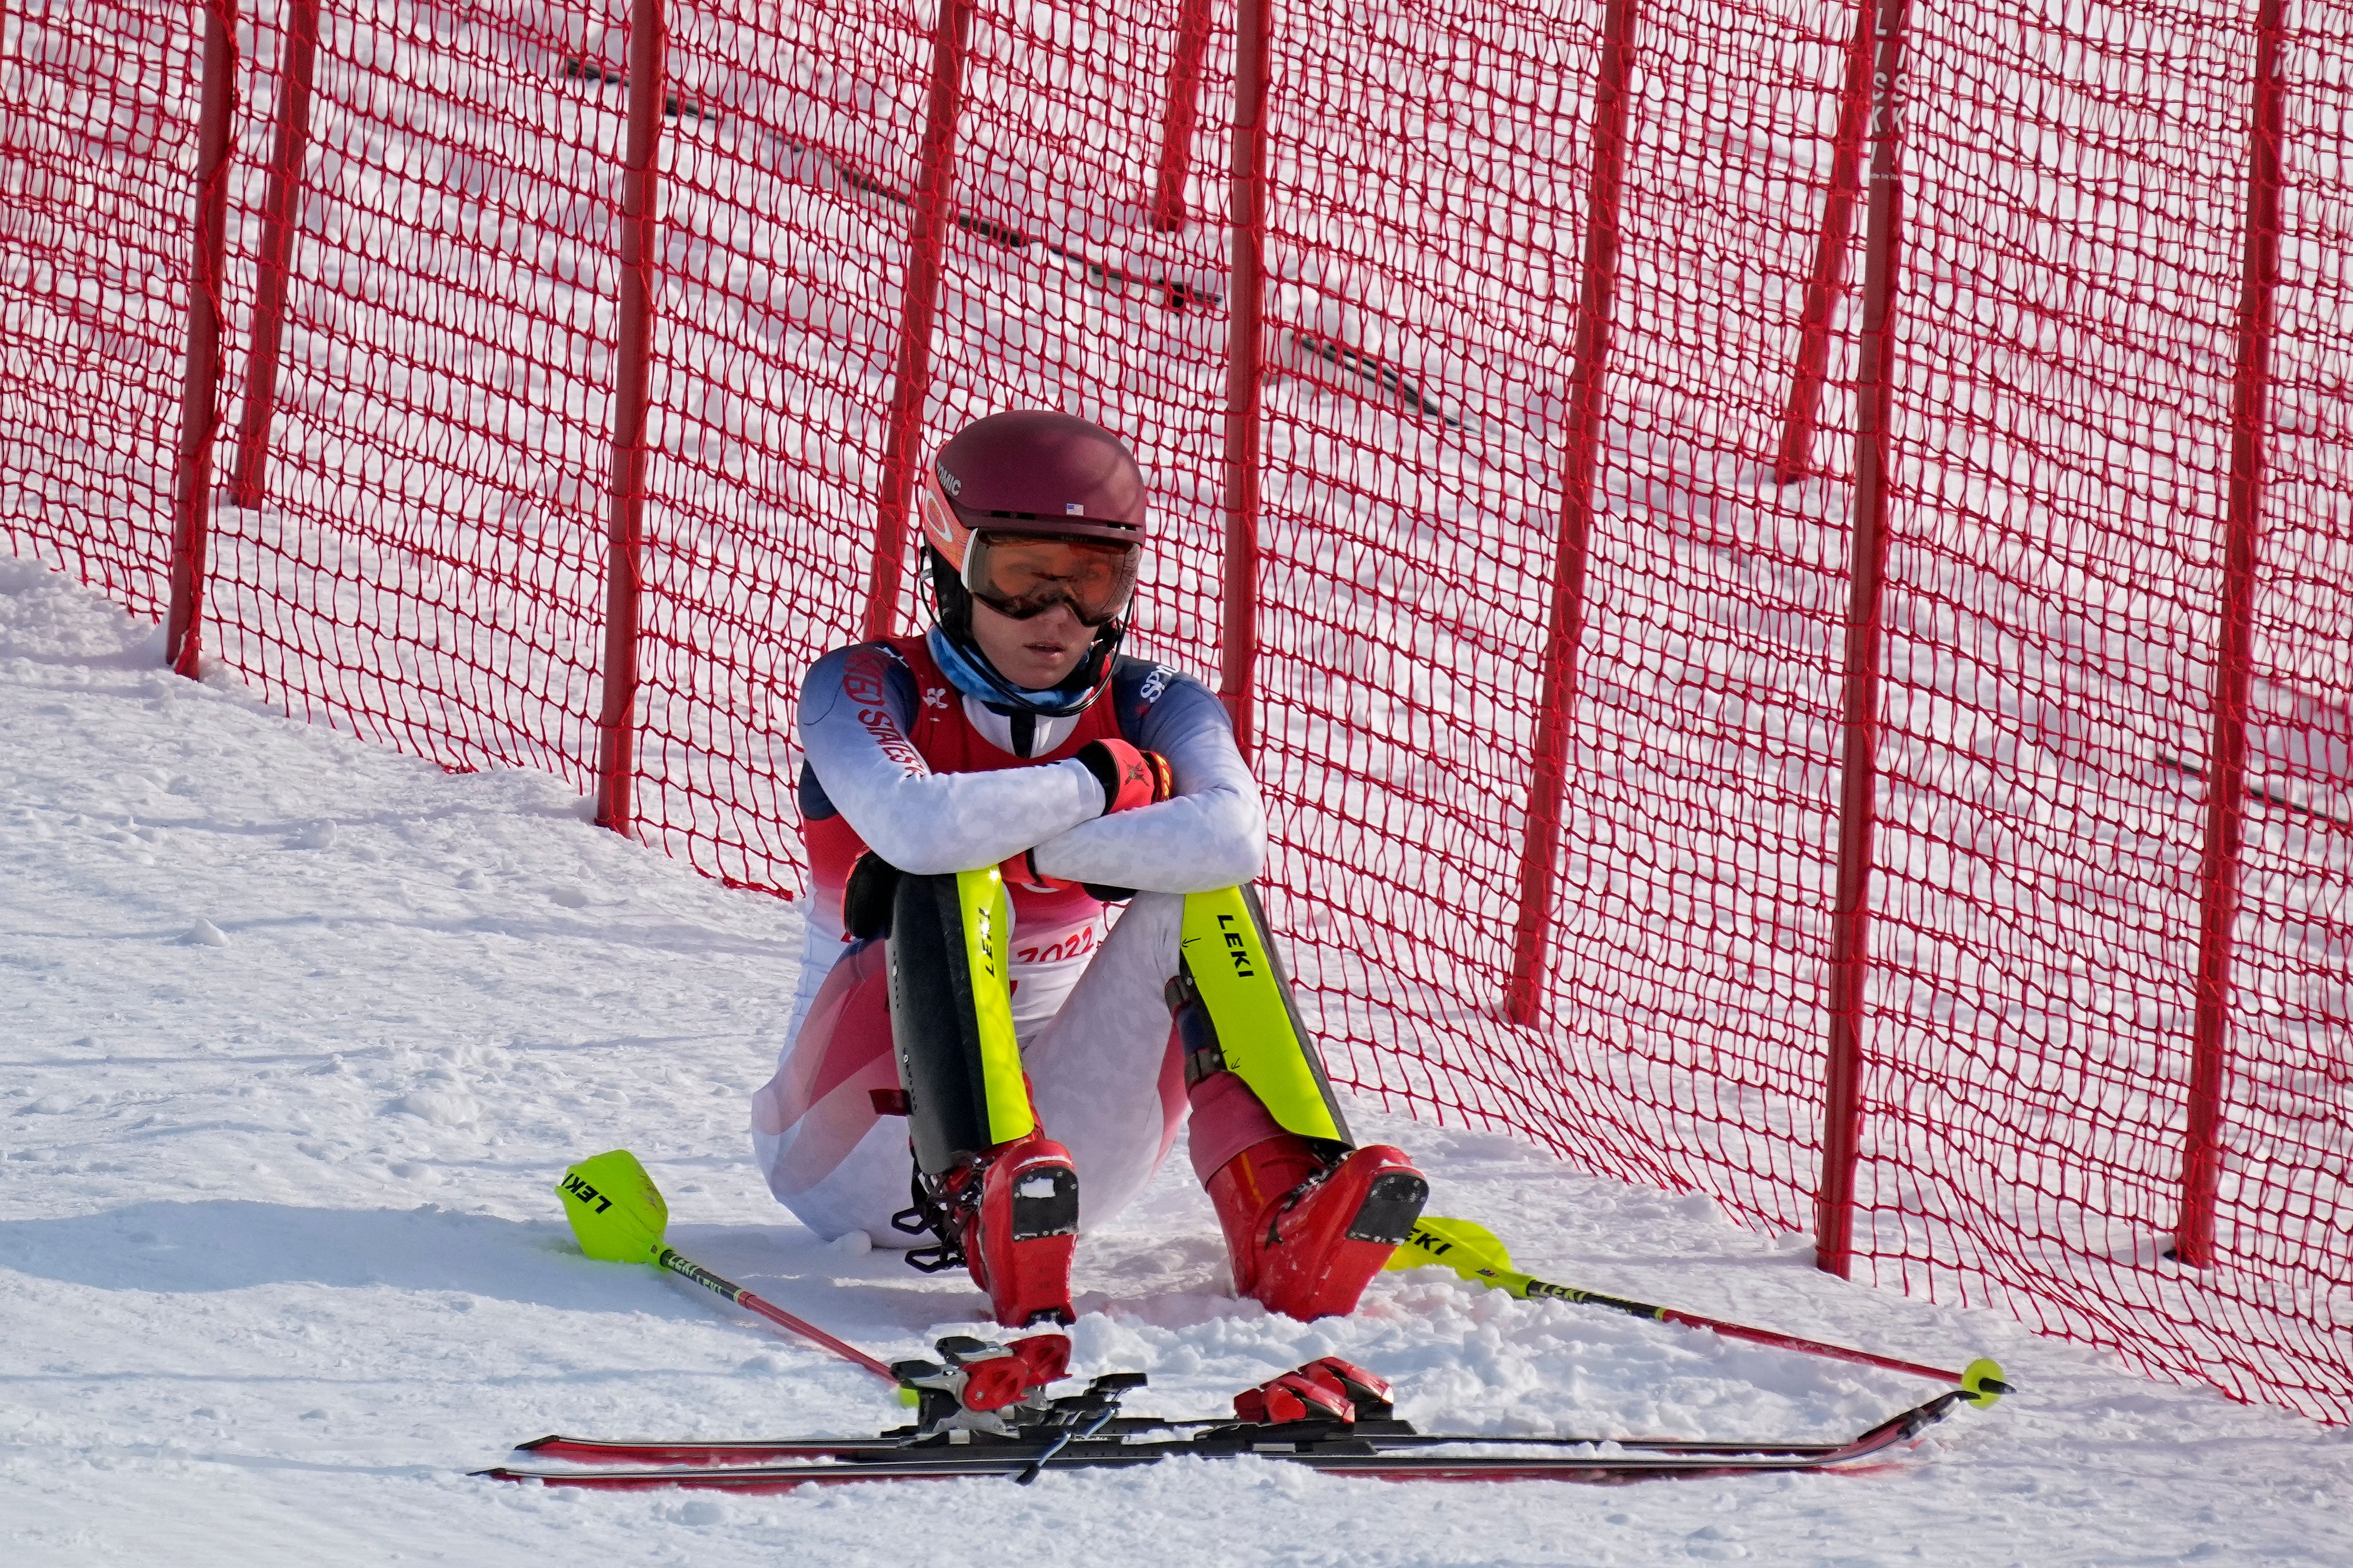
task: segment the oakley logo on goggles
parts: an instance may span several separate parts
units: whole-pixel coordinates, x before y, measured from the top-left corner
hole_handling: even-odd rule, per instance
[[[1082,626],[1098,628],[1116,617],[1125,607],[1135,585],[1141,552],[1139,545],[1089,539],[987,531],[976,533],[967,544],[961,578],[974,597],[1008,617],[1018,620],[1035,617],[1058,605],[1068,604]]]

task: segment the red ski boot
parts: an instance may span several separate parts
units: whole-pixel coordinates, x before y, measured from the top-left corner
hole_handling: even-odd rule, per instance
[[[1278,1312],[1303,1321],[1353,1311],[1365,1287],[1405,1240],[1428,1197],[1428,1182],[1398,1148],[1375,1144],[1353,1150],[1328,1165],[1305,1137],[1282,1133],[1252,1144],[1226,1162],[1206,1183],[1227,1237],[1238,1291]]]
[[[1009,1328],[1024,1328],[1044,1318],[1064,1325],[1074,1321],[1069,1281],[1078,1216],[1078,1184],[1068,1150],[1052,1140],[1036,1134],[994,1152],[981,1170],[979,1200],[964,1226],[963,1250],[973,1279],[990,1297],[997,1323]]]

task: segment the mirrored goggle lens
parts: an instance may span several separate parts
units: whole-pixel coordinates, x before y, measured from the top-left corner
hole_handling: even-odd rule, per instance
[[[1126,605],[1135,584],[1141,548],[1105,541],[991,533],[977,534],[967,549],[962,580],[975,596],[1000,613],[1017,620],[1029,618],[1060,604],[1068,604],[1082,625],[1099,626],[1116,617]]]

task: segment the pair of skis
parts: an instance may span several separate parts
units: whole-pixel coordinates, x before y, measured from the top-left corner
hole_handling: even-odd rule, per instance
[[[869,1438],[821,1437],[702,1442],[595,1440],[551,1435],[520,1446],[534,1464],[476,1472],[489,1479],[603,1490],[675,1487],[758,1495],[786,1491],[804,1485],[909,1479],[997,1477],[1027,1482],[1041,1473],[1145,1466],[1173,1458],[1261,1458],[1340,1476],[1391,1480],[1610,1482],[1664,1477],[1698,1478],[1842,1468],[1888,1452],[1910,1441],[1968,1396],[1955,1390],[1842,1442],[1751,1443],[1667,1438],[1498,1436],[1419,1433],[1379,1405],[1359,1407],[1355,1421],[1313,1418],[1281,1423],[1169,1422],[1117,1414],[1118,1388],[1141,1385],[1139,1374],[1121,1374],[1063,1400],[1007,1435],[964,1429],[933,1432],[909,1426]]]

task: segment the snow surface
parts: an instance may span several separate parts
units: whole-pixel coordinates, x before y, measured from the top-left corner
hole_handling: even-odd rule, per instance
[[[714,1436],[870,1432],[902,1416],[867,1375],[648,1271],[582,1258],[549,1189],[567,1162],[617,1144],[638,1150],[670,1195],[683,1251],[886,1358],[975,1325],[982,1299],[959,1279],[917,1276],[891,1254],[825,1247],[771,1202],[752,1166],[744,1125],[792,996],[797,911],[594,828],[565,785],[522,770],[462,775],[275,714],[228,679],[188,683],[162,669],[156,633],[49,571],[0,560],[0,1563],[2341,1563],[2353,1558],[2353,1436],[2190,1388],[2152,1385],[1989,1311],[1958,1311],[1838,1282],[1811,1269],[1806,1239],[1736,1229],[1706,1203],[1586,1177],[1506,1139],[1356,1113],[1426,1162],[1440,1211],[1492,1225],[1536,1274],[1946,1364],[1993,1353],[2026,1392],[1985,1413],[1962,1411],[1907,1458],[1861,1474],[1598,1487],[1374,1485],[1237,1461],[1043,1480],[837,1488],[772,1499],[543,1492],[466,1479],[537,1434]],[[1211,1217],[1180,1152],[1127,1222],[1081,1248],[1077,1366],[1150,1372],[1138,1408],[1207,1414],[1241,1386],[1335,1351],[1395,1378],[1409,1418],[1462,1431],[1806,1437],[1847,1435],[1927,1395],[1918,1382],[1551,1302],[1516,1303],[1431,1269],[1384,1277],[1352,1320],[1302,1326],[1229,1298]]]

